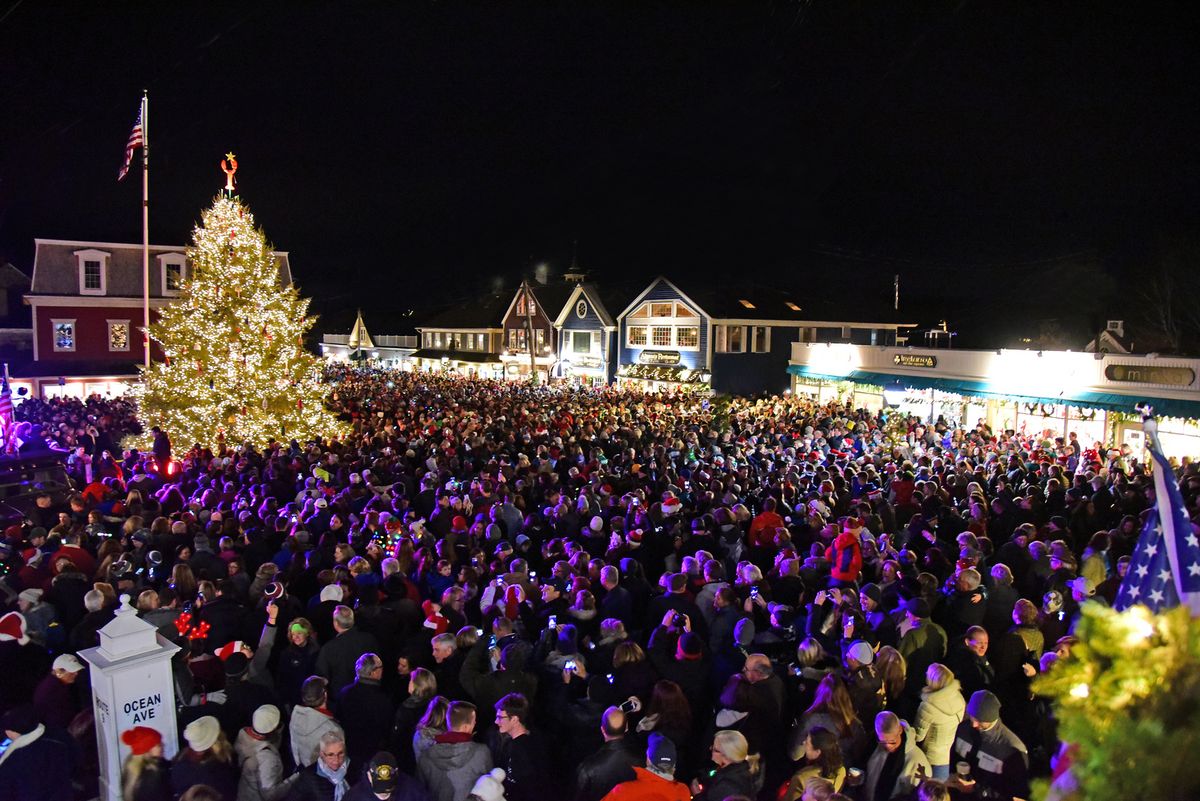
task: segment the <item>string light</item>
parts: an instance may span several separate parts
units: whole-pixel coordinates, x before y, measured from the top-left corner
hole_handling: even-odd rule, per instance
[[[253,216],[237,197],[218,197],[195,228],[189,253],[191,272],[184,281],[179,298],[164,308],[149,333],[166,354],[191,353],[192,361],[176,359],[150,365],[135,389],[144,426],[160,425],[182,447],[197,443],[212,448],[223,438],[232,443],[250,442],[261,445],[285,431],[298,440],[340,435],[345,428],[323,404],[328,387],[320,382],[320,360],[302,348],[303,337],[316,320],[308,315],[309,299],[300,297],[294,286],[280,285],[278,263],[263,233],[255,228]]]

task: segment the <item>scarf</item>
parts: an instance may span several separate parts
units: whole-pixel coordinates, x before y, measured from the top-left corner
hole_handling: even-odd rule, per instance
[[[0,766],[16,751],[31,744],[40,738],[45,732],[45,726],[39,723],[31,732],[21,734],[10,742],[7,747],[0,752]]]
[[[336,771],[330,770],[323,760],[319,758],[316,761],[316,770],[319,775],[329,780],[334,787],[334,801],[341,801],[349,787],[346,777],[350,761],[348,758],[343,760],[341,767]]]

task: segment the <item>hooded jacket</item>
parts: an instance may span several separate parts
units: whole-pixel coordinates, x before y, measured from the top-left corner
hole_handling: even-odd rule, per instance
[[[237,801],[275,801],[286,796],[291,787],[291,782],[281,782],[283,775],[283,765],[277,746],[269,740],[260,740],[243,729],[238,733],[234,747],[240,771]]]
[[[849,583],[857,580],[862,568],[862,551],[858,536],[852,533],[843,531],[836,538],[826,551],[826,558],[831,564],[831,577],[836,580]]]
[[[939,690],[924,689],[921,694],[922,700],[917,712],[912,732],[913,736],[918,740],[932,765],[949,765],[951,750],[954,743],[955,733],[965,714],[965,703],[959,681],[955,679]]]
[[[296,765],[302,767],[310,766],[316,761],[320,738],[327,732],[335,732],[344,736],[344,732],[341,726],[333,717],[312,707],[298,706],[293,710],[289,724],[289,729],[292,755]]]
[[[435,801],[460,801],[468,796],[477,779],[493,767],[490,751],[485,745],[468,740],[461,742],[447,741],[455,736],[454,731],[444,735],[439,735],[433,746],[419,756],[417,761],[419,777],[429,789]]]

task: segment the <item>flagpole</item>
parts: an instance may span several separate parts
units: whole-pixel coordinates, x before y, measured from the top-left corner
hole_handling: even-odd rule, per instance
[[[150,365],[150,341],[149,337],[150,315],[149,288],[149,261],[148,202],[148,92],[144,90],[141,114],[142,119],[143,187],[142,209],[143,233],[143,338],[144,364],[147,369]]]

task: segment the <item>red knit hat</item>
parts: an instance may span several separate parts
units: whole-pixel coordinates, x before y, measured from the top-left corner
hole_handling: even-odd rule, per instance
[[[154,747],[161,744],[163,740],[162,735],[158,730],[143,726],[136,726],[121,733],[121,739],[123,743],[130,747],[133,755],[137,756],[146,754]]]
[[[9,612],[0,618],[0,641],[8,641],[15,640],[21,645],[25,645],[30,641],[26,631],[26,621],[22,614],[15,612]]]

